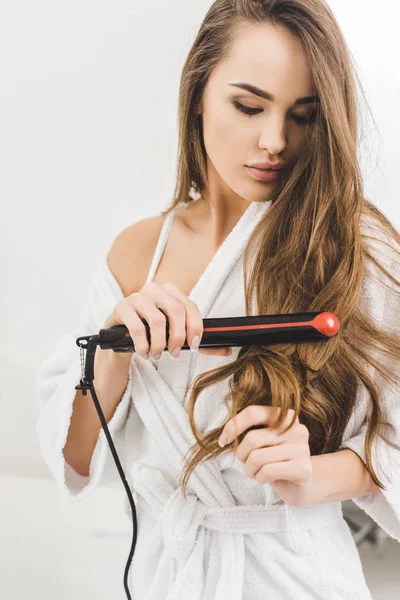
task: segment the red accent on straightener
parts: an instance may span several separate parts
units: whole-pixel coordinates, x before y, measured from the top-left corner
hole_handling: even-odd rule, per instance
[[[339,321],[333,313],[325,312],[316,316],[313,320],[297,322],[296,321],[283,323],[269,324],[261,324],[236,326],[214,327],[204,328],[203,333],[207,331],[213,332],[222,331],[239,331],[248,330],[271,329],[280,328],[297,327],[312,326],[325,335],[330,337],[336,334],[339,329]]]

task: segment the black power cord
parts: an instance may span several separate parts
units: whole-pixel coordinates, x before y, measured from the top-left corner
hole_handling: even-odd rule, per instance
[[[75,386],[75,390],[81,390],[85,397],[89,389],[95,406],[119,473],[126,491],[132,511],[133,527],[133,538],[124,573],[124,587],[128,600],[132,600],[128,585],[128,575],[137,541],[137,527],[138,529],[136,509],[133,497],[118,456],[96,393],[93,385],[94,375],[94,360],[96,349],[100,342],[100,335],[95,335],[91,336],[79,337],[76,343],[80,346],[82,352],[86,347],[86,360],[79,386]]]

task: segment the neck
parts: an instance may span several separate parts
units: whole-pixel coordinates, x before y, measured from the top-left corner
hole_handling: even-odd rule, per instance
[[[212,201],[206,197],[203,196],[195,201],[196,207],[196,212],[194,216],[194,221],[204,235],[208,236],[210,245],[215,252],[218,249],[248,207],[252,203],[242,199],[241,202],[229,202],[225,201],[221,198],[216,198]]]

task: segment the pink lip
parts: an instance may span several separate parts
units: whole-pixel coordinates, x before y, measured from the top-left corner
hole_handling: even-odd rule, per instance
[[[257,179],[261,181],[266,182],[274,181],[280,178],[281,176],[281,171],[279,170],[263,170],[251,167],[248,167],[246,164],[246,168],[248,168],[251,174]]]
[[[281,169],[284,167],[284,163],[272,163],[265,161],[267,162],[257,162],[253,164],[249,165],[245,165],[254,168],[255,168],[263,170],[274,170]]]

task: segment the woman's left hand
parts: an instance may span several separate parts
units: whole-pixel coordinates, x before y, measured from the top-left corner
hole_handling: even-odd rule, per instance
[[[300,423],[298,417],[286,433],[282,433],[292,420],[294,413],[293,409],[289,409],[286,419],[278,430],[273,430],[269,427],[277,418],[280,408],[256,405],[251,405],[244,409],[224,426],[222,434],[226,434],[226,443],[230,443],[239,435],[254,425],[263,425],[268,427],[249,431],[245,436],[235,452],[238,459],[244,463],[244,474],[262,484],[268,483],[278,494],[283,501],[289,505],[299,507],[308,505],[312,492],[312,464],[309,443],[309,432],[306,426]]]

